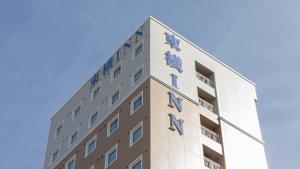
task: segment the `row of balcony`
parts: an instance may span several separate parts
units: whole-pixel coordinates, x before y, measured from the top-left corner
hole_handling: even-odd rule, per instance
[[[216,142],[221,143],[220,141],[220,137],[219,134],[218,134],[202,125],[201,128],[201,133],[212,140]]]
[[[213,88],[214,88],[214,84],[213,84],[212,80],[211,80],[200,73],[198,72],[196,72],[196,78],[201,81]]]
[[[200,97],[198,98],[199,100],[200,105],[207,109],[208,110],[214,113],[216,113],[214,106]]]
[[[204,157],[204,163],[205,167],[209,168],[210,169],[223,169],[223,166],[206,157]]]
[[[219,124],[215,121],[209,118],[215,117],[208,114],[203,114],[201,118],[201,134],[206,138],[203,138],[203,146],[204,164],[206,168],[211,169],[224,169],[223,164],[222,148],[220,134],[220,128]],[[197,82],[198,86],[197,91],[198,89],[198,100],[199,104],[210,112],[218,114],[216,95],[214,79],[214,72],[210,70],[203,65],[197,62],[195,62],[196,77],[199,82]]]

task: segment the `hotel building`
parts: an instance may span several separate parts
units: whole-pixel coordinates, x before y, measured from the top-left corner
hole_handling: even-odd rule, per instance
[[[149,17],[143,25],[137,29],[134,33],[96,72],[51,119],[49,135],[44,164],[44,169],[264,169],[268,169],[256,108],[257,97],[254,83],[206,52],[153,17]]]

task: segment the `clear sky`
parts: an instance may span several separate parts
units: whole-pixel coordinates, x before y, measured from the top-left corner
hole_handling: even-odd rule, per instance
[[[299,54],[300,42],[300,0],[250,0],[246,1],[234,0],[223,1],[217,0],[154,0],[150,1],[138,0],[32,0],[0,0],[0,100],[0,169],[42,169],[49,128],[50,118],[81,86],[114,51],[151,15],[155,17],[196,44],[256,83],[259,100],[258,109],[263,137],[266,142],[266,151],[270,169],[288,169],[297,168],[300,157],[299,153],[300,141],[299,74],[300,58]]]

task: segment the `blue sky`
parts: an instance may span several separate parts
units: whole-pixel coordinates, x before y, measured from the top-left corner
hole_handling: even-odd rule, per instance
[[[0,161],[2,169],[15,169],[19,168],[28,169],[42,169],[49,128],[49,119],[81,86],[97,69],[144,21],[148,16],[152,15],[222,61],[235,69],[256,83],[259,100],[258,109],[263,136],[266,143],[266,152],[270,169],[282,169],[295,168],[300,158],[299,152],[300,142],[300,121],[299,94],[299,71],[300,58],[299,54],[300,34],[300,0],[253,0],[249,1],[189,0],[185,1],[175,0],[154,0],[150,1],[138,0],[124,0],[120,1],[112,0],[47,0],[0,0],[0,97],[1,116],[0,121]]]

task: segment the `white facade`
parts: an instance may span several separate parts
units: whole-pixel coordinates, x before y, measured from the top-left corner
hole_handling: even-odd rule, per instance
[[[205,115],[211,120],[221,125],[221,131],[223,143],[222,148],[219,144],[213,145],[215,150],[224,156],[227,169],[243,168],[244,169],[267,169],[264,148],[264,142],[262,138],[257,115],[255,102],[257,98],[254,84],[250,81],[210,55],[177,33],[155,19],[151,17],[137,30],[144,35],[134,33],[130,39],[130,47],[122,46],[120,49],[122,61],[116,62],[117,52],[113,55],[114,60],[113,65],[106,78],[100,77],[96,84],[91,86],[91,81],[86,82],[81,88],[52,118],[51,122],[44,166],[44,169],[51,169],[79,143],[124,100],[135,90],[137,86],[149,78],[153,78],[170,87],[172,86],[171,73],[178,75],[178,91],[197,106],[199,105],[197,88],[200,88],[210,95],[215,100],[214,104],[217,108],[217,112]],[[195,66],[196,62],[205,67],[213,73],[212,81],[214,82],[214,87],[210,87],[197,79]],[[165,53],[168,51],[177,55],[182,59],[182,74],[177,70],[166,65]],[[170,49],[170,44],[166,43],[166,33],[173,35],[180,40],[180,52],[175,49]],[[139,68],[143,68],[143,76],[135,85],[132,81],[133,73],[137,72]],[[120,92],[120,99],[117,104],[111,106],[111,99],[112,95],[118,88]],[[96,124],[89,127],[88,123],[91,115],[98,111],[99,116]],[[77,140],[73,145],[69,145],[69,138],[75,130],[78,130],[78,136]],[[51,152],[59,148],[59,156],[56,162],[51,163]],[[135,59],[134,55],[134,50],[141,44],[143,44],[143,50]],[[113,71],[121,65],[121,72],[119,76],[113,79]],[[93,91],[100,84],[100,93],[95,99],[91,98],[93,95]],[[56,129],[61,123],[64,127],[58,136],[54,137]],[[81,105],[81,111],[77,117],[74,117],[73,112]],[[99,69],[101,75],[103,71],[103,67]],[[122,55],[125,49],[127,55]]]

